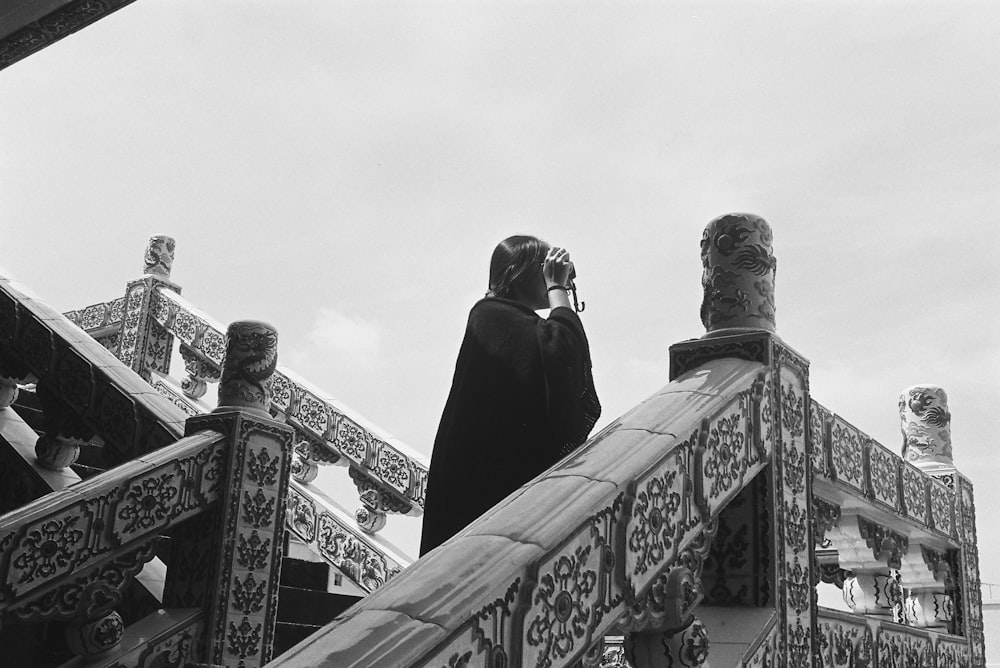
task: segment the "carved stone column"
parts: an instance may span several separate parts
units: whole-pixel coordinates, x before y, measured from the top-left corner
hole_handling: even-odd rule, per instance
[[[223,483],[226,487],[219,512],[219,529],[212,536],[208,568],[215,572],[206,590],[210,593],[205,663],[256,668],[271,660],[276,615],[285,512],[294,433],[291,427],[272,420],[268,414],[270,377],[277,359],[277,333],[269,324],[252,322],[235,322],[228,328],[227,350],[219,393],[219,406],[213,413],[188,419],[187,433],[210,429],[223,432],[228,437],[231,450]],[[168,581],[168,589],[173,592],[184,588]]]
[[[927,473],[936,477],[954,474],[955,468],[952,457],[952,449],[950,427],[951,415],[948,409],[947,395],[941,387],[933,385],[917,385],[904,389],[899,398],[899,409],[903,442],[902,457]]]
[[[174,239],[163,235],[150,237],[144,257],[144,277],[127,283],[124,301],[123,321],[119,335],[117,357],[124,363],[146,380],[150,380],[152,371],[169,374],[173,337],[150,314],[160,306],[157,295],[158,289],[168,289],[180,293],[180,288],[169,279],[174,255]]]
[[[907,551],[903,557],[900,569],[900,578],[905,594],[903,601],[904,618],[907,624],[918,627],[942,629],[948,629],[954,618],[954,602],[951,590],[955,584],[946,555],[920,543],[911,542]]]
[[[838,551],[840,568],[853,573],[843,581],[843,595],[846,604],[857,614],[881,617],[889,621],[901,619],[902,592],[895,571],[900,568],[902,556],[908,548],[908,538],[859,515],[850,515],[845,513],[839,525],[830,529],[827,534]]]
[[[710,222],[704,231],[701,246],[703,270],[702,282],[704,295],[701,311],[702,321],[707,331],[706,338],[750,331],[775,331],[775,314],[774,287],[776,264],[772,251],[772,233],[765,220],[754,214],[725,214]]]

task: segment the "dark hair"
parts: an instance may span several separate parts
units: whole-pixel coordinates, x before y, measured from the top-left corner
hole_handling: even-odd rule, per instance
[[[549,249],[549,244],[535,237],[524,235],[516,235],[507,238],[498,244],[493,252],[490,265],[488,297],[500,297],[505,298],[510,296],[511,287],[523,277],[531,277],[535,271],[539,271]]]

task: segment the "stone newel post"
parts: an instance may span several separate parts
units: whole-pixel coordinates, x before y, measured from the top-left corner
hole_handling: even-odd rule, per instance
[[[774,290],[776,263],[772,250],[772,233],[766,221],[756,215],[736,213],[720,216],[709,223],[704,231],[701,243],[701,253],[703,268],[702,282],[704,294],[700,317],[707,331],[706,338],[749,331],[775,331],[775,313]]]
[[[218,407],[238,407],[270,418],[269,408],[271,396],[271,378],[277,366],[277,332],[271,324],[255,321],[232,322],[227,331],[227,348],[219,386]]]
[[[116,356],[146,381],[151,381],[154,372],[169,375],[173,336],[153,317],[159,306],[159,290],[166,289],[180,293],[180,288],[169,279],[174,257],[175,242],[173,238],[165,235],[155,235],[149,239],[144,256],[144,274],[141,278],[128,282],[126,289],[123,308],[123,321],[118,337]]]
[[[953,461],[950,429],[951,415],[948,409],[947,395],[941,387],[933,385],[917,385],[904,389],[900,396],[899,407],[902,434],[904,439],[902,452],[903,458],[929,474],[946,473],[953,473],[955,469]]]
[[[186,607],[207,605],[209,610],[204,662],[214,665],[257,668],[270,661],[276,617],[285,511],[292,455],[293,428],[269,418],[270,384],[277,357],[277,333],[272,326],[255,320],[230,324],[217,408],[210,414],[188,419],[186,433],[212,429],[226,435],[229,451],[221,483],[225,490],[216,516],[202,518],[200,525],[189,527],[172,538],[172,554],[163,604]],[[205,564],[210,564],[215,577],[206,583],[204,576]],[[176,581],[172,581],[175,561],[179,567]]]

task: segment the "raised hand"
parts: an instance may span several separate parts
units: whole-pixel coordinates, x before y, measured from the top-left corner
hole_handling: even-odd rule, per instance
[[[575,275],[575,268],[570,258],[569,252],[563,248],[555,247],[551,247],[543,263],[543,276],[547,288],[554,286],[558,286],[567,287],[570,281]]]

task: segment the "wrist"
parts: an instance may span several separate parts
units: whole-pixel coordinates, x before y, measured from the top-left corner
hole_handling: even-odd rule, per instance
[[[557,290],[568,291],[568,287],[557,283],[551,283],[547,288],[546,292],[548,293]]]

